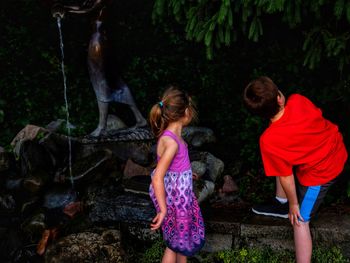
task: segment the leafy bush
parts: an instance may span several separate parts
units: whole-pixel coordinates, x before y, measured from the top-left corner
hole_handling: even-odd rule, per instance
[[[228,250],[222,251],[210,254],[206,254],[203,258],[202,263],[255,263],[277,263],[281,262],[286,263],[295,263],[295,257],[294,252],[290,251],[279,251],[277,252],[270,249],[246,248],[240,248],[242,249]],[[343,256],[339,248],[333,247],[331,249],[327,248],[318,248],[314,249],[312,257],[312,263],[346,263],[350,261]]]
[[[149,263],[160,262],[162,258],[165,248],[164,242],[162,239],[158,239],[149,249],[148,248],[142,256],[140,260],[141,263]]]

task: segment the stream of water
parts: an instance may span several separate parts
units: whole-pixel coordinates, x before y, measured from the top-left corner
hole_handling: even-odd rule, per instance
[[[57,23],[59,32],[60,39],[61,59],[61,69],[63,78],[64,90],[65,109],[66,111],[66,125],[68,136],[69,156],[69,171],[70,179],[72,187],[74,187],[74,184],[72,172],[72,152],[71,133],[71,129],[69,121],[69,109],[67,91],[67,81],[65,72],[64,59],[64,52],[63,37],[61,27],[61,19],[58,15],[57,19]]]

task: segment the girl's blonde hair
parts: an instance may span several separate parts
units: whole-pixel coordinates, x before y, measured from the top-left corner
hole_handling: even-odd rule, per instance
[[[197,115],[196,109],[194,104],[190,96],[185,92],[179,89],[177,86],[172,85],[167,88],[162,97],[160,102],[154,104],[150,112],[149,116],[149,120],[151,128],[155,136],[158,137],[162,134],[169,124],[169,123],[177,121],[186,115],[186,109],[187,109],[190,119],[196,119]]]

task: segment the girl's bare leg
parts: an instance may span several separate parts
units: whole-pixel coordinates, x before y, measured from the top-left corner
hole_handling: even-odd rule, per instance
[[[176,263],[186,263],[187,261],[187,257],[179,253],[177,253],[176,256]]]
[[[177,253],[168,248],[166,248],[162,259],[162,263],[176,263],[177,257]]]

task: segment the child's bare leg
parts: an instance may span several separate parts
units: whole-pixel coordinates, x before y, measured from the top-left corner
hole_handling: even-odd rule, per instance
[[[287,197],[284,191],[280,182],[279,176],[276,176],[276,196],[282,198],[287,198]]]
[[[309,222],[303,223],[305,222],[300,222],[300,226],[296,225],[293,226],[294,232],[294,239],[296,255],[296,262],[299,263],[309,263],[311,262],[312,250],[312,240],[309,226]]]
[[[177,253],[168,248],[166,248],[162,259],[162,263],[176,263],[176,255]]]
[[[187,257],[179,253],[177,253],[176,256],[176,263],[186,263],[187,261]]]

